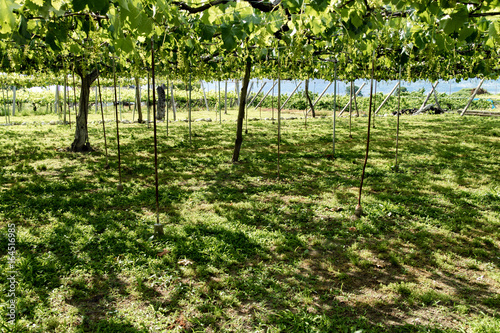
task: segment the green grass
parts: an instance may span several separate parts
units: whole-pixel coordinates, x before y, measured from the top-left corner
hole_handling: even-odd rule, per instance
[[[353,139],[349,138],[348,118],[337,119],[336,159],[332,159],[332,118],[309,119],[305,129],[303,119],[283,121],[279,180],[277,176],[277,125],[265,120],[249,121],[239,164],[230,164],[235,132],[235,110],[231,110],[224,123],[195,122],[190,144],[187,122],[170,123],[167,137],[165,123],[159,125],[159,183],[160,221],[164,223],[165,237],[152,237],[156,219],[152,128],[137,124],[120,125],[123,193],[115,190],[119,181],[115,125],[107,126],[110,169],[105,168],[106,160],[101,124],[89,124],[89,137],[95,152],[80,154],[67,152],[74,131],[63,125],[33,125],[0,127],[0,273],[0,302],[7,304],[8,224],[16,225],[17,321],[14,327],[8,325],[5,306],[0,309],[0,331],[26,332],[458,332],[497,332],[499,327],[500,261],[500,119],[451,115],[401,117],[398,173],[394,171],[395,139],[395,117],[376,117],[362,198],[364,217],[353,219],[366,144],[366,117],[353,118]],[[192,118],[206,118],[211,115],[198,111]],[[248,117],[260,118],[259,109]],[[261,118],[271,117],[265,109]]]

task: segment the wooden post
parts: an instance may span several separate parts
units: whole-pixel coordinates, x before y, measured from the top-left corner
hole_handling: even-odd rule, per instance
[[[471,96],[467,104],[463,110],[460,115],[463,116],[467,110],[470,106],[478,91],[482,85],[485,79],[484,77],[480,82],[475,90]]]

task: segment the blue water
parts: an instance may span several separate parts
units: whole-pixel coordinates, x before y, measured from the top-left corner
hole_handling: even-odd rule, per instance
[[[436,89],[438,93],[446,93],[448,94],[456,92],[464,88],[476,88],[481,79],[470,79],[461,82],[449,81],[440,81]],[[422,81],[410,82],[402,81],[402,86],[407,88],[410,92],[424,88],[427,94],[432,88],[432,83],[428,81]],[[376,91],[388,94],[397,83],[397,79],[390,81],[383,81],[377,82]],[[493,94],[499,94],[500,80],[485,80],[481,87]],[[321,93],[327,86],[329,82],[322,80],[311,80],[309,86],[310,91],[317,93]],[[272,80],[251,80],[253,83],[252,92],[257,92],[264,82],[268,82],[262,91],[267,92],[272,86]],[[281,86],[281,93],[288,94],[292,92],[295,87],[300,81],[282,81]],[[366,84],[361,91],[363,96],[369,96],[370,84],[369,80],[356,80],[355,85],[360,87],[364,81]],[[346,94],[346,88],[349,89],[349,83],[339,81],[337,84],[337,93],[341,95]],[[205,89],[216,91],[218,90],[218,82],[204,82]],[[234,81],[228,81],[228,91],[235,91],[235,86]],[[327,93],[333,93],[334,89],[333,83],[328,89]],[[220,87],[223,92],[225,83],[221,82]],[[298,91],[304,91],[303,82]],[[274,93],[277,94],[277,84],[274,89]]]

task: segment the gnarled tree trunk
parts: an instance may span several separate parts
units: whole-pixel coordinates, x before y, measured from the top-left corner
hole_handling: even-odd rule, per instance
[[[138,123],[142,123],[144,122],[142,112],[141,103],[140,84],[140,79],[137,75],[135,78],[136,87],[136,102],[138,114]]]
[[[165,92],[164,85],[160,85],[156,88],[157,90],[158,97],[157,116],[157,120],[163,120],[165,116],[166,96]]]
[[[309,92],[309,79],[305,80],[305,94],[308,101],[309,106],[311,110],[313,118],[315,118],[316,114],[315,113],[314,106],[310,97]]]
[[[80,71],[78,74],[81,78],[82,83],[81,88],[79,104],[79,110],[76,121],[75,132],[75,138],[71,146],[71,151],[76,152],[88,151],[91,150],[88,135],[88,131],[87,127],[89,106],[90,88],[92,84],[97,78],[100,72],[96,69],[91,72],[92,73],[85,74]]]
[[[247,92],[250,79],[251,63],[250,58],[247,58],[245,70],[239,103],[239,109],[237,121],[237,130],[236,135],[235,146],[232,159],[232,162],[237,162],[239,158],[240,151],[243,140],[242,131],[243,133],[243,124],[245,116],[246,102],[247,96]]]

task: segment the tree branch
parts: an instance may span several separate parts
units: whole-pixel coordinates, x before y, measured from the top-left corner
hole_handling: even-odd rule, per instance
[[[495,16],[499,16],[500,14],[500,12],[486,12],[484,13],[473,13],[469,14],[469,17],[482,17]]]
[[[184,2],[175,2],[177,1],[171,2],[176,5],[177,5],[180,9],[188,11],[190,14],[194,14],[202,12],[214,6],[221,4],[225,4],[233,0],[214,0],[216,1],[211,1],[206,4],[199,7],[192,7],[187,4]]]

